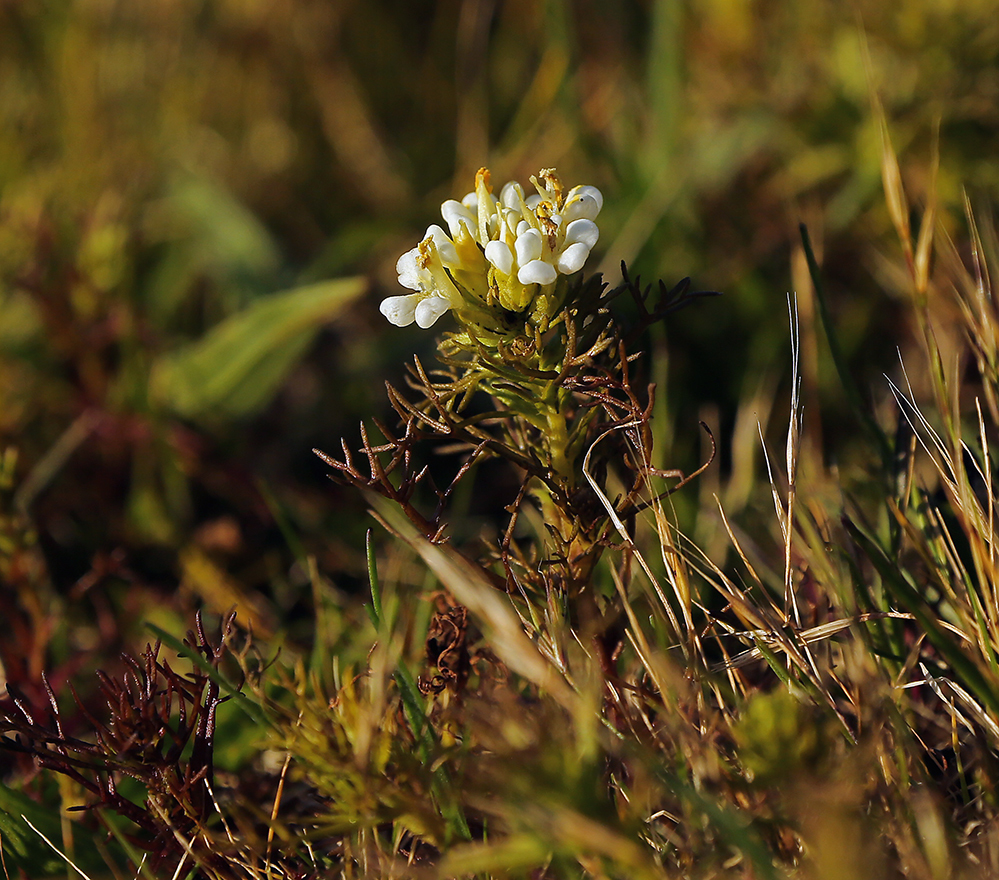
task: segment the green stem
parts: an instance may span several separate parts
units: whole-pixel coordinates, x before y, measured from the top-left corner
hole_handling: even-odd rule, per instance
[[[546,419],[548,431],[547,438],[552,468],[555,473],[566,480],[566,490],[571,490],[575,484],[574,463],[567,457],[568,437],[567,420],[565,414],[556,407],[552,407],[549,411]]]

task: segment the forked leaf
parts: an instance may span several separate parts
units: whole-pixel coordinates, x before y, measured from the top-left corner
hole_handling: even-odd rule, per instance
[[[153,365],[150,382],[151,394],[156,402],[182,417],[217,421],[249,415],[268,403],[295,364],[303,355],[321,326],[336,316],[363,292],[366,282],[357,277],[328,281],[279,293],[257,301],[217,325],[201,339],[163,356]]]
[[[203,671],[220,688],[221,692],[237,704],[255,724],[264,727],[267,722],[260,708],[243,693],[238,685],[234,684],[224,675],[204,658],[201,653],[151,622],[147,622],[146,627],[155,634],[159,641]]]

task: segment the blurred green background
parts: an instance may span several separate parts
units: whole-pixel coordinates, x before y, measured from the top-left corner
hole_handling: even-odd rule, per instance
[[[732,515],[747,507],[758,461],[757,418],[766,426],[788,380],[787,292],[801,297],[805,391],[824,408],[806,407],[812,457],[849,461],[852,435],[817,333],[797,226],[805,221],[819,252],[837,325],[862,388],[883,387],[882,371],[896,369],[904,284],[891,267],[899,255],[881,190],[880,133],[871,109],[871,88],[881,95],[911,200],[926,199],[937,129],[944,226],[960,238],[962,190],[988,208],[999,194],[999,17],[991,0],[914,0],[905,4],[712,0],[701,2],[337,2],[330,0],[4,0],[0,5],[0,451],[1,612],[9,625],[0,653],[7,679],[30,684],[47,667],[58,682],[146,637],[145,620],[182,632],[196,606],[220,613],[235,603],[258,632],[310,642],[313,593],[310,556],[343,601],[363,580],[364,499],[329,482],[310,449],[357,441],[359,419],[386,414],[383,381],[400,382],[410,355],[432,356],[432,335],[389,326],[376,311],[379,299],[396,291],[394,263],[439,216],[439,203],[469,191],[476,168],[487,164],[500,184],[554,165],[568,184],[593,183],[606,195],[596,259],[612,284],[624,259],[636,275],[725,293],[676,315],[651,342],[650,377],[660,383],[659,448],[663,464],[691,468],[702,454],[697,418],[709,422],[721,443],[719,461],[676,502],[694,530],[699,501],[720,490]],[[779,402],[773,436],[787,420]]]

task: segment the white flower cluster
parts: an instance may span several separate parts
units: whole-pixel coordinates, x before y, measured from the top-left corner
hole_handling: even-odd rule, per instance
[[[592,186],[577,186],[565,193],[554,169],[544,169],[532,181],[537,192],[526,197],[523,188],[514,181],[503,186],[498,197],[491,193],[488,170],[481,168],[476,177],[476,189],[461,200],[444,201],[441,212],[449,231],[432,224],[419,245],[401,256],[397,263],[400,285],[415,292],[384,299],[379,310],[393,324],[404,327],[414,321],[422,328],[430,327],[447,309],[477,313],[497,305],[510,312],[522,312],[541,291],[550,291],[560,275],[570,275],[580,270],[600,235],[595,220],[604,202],[600,191]]]

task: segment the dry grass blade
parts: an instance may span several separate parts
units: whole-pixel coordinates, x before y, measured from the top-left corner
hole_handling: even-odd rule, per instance
[[[557,668],[546,659],[526,635],[519,619],[503,593],[498,592],[483,573],[466,560],[432,544],[424,538],[392,507],[376,498],[373,503],[378,518],[418,553],[442,583],[472,614],[486,633],[492,648],[508,667],[550,695],[567,710],[574,711],[577,705],[576,695]]]
[[[640,549],[636,547],[633,540],[610,500],[590,472],[590,460],[594,450],[601,441],[612,434],[635,426],[638,423],[629,423],[607,430],[593,441],[584,457],[582,465],[582,473],[607,513],[609,518],[620,536],[632,550],[641,567],[656,593],[684,652],[687,652],[687,635],[689,628],[682,627],[670,602],[666,596],[659,582]],[[689,606],[689,592],[685,598],[682,591],[678,591],[678,597],[689,619],[689,614],[686,610]],[[671,570],[671,566],[667,565],[667,571]]]
[[[857,624],[886,619],[915,620],[914,615],[906,612],[869,612],[846,619],[841,619],[798,631],[797,638],[805,645],[824,641]],[[741,668],[753,662],[764,658],[764,652],[757,647],[743,652],[723,662],[718,663],[711,667],[711,672],[716,673],[731,669]],[[733,636],[748,637],[762,641],[769,647],[782,648],[771,632],[764,630],[754,630],[741,633],[728,633]]]
[[[882,177],[888,212],[902,246],[909,273],[914,273],[915,261],[912,244],[908,204],[904,190],[900,168],[896,152],[892,146],[888,123],[880,97],[872,86],[871,93],[871,105],[880,136],[880,153]],[[871,63],[868,58],[868,71]]]
[[[86,880],[92,879],[79,867],[61,850],[26,817],[22,814],[20,818],[56,853],[62,858],[68,867],[73,869],[78,874]]]
[[[785,541],[784,552],[784,615],[793,615],[796,626],[801,627],[801,616],[794,590],[792,564],[792,549],[797,481],[798,459],[800,450],[802,421],[801,403],[800,338],[798,319],[797,298],[789,295],[787,304],[790,329],[792,359],[790,408],[785,455],[786,476],[788,486],[785,516],[786,520],[782,527]]]

